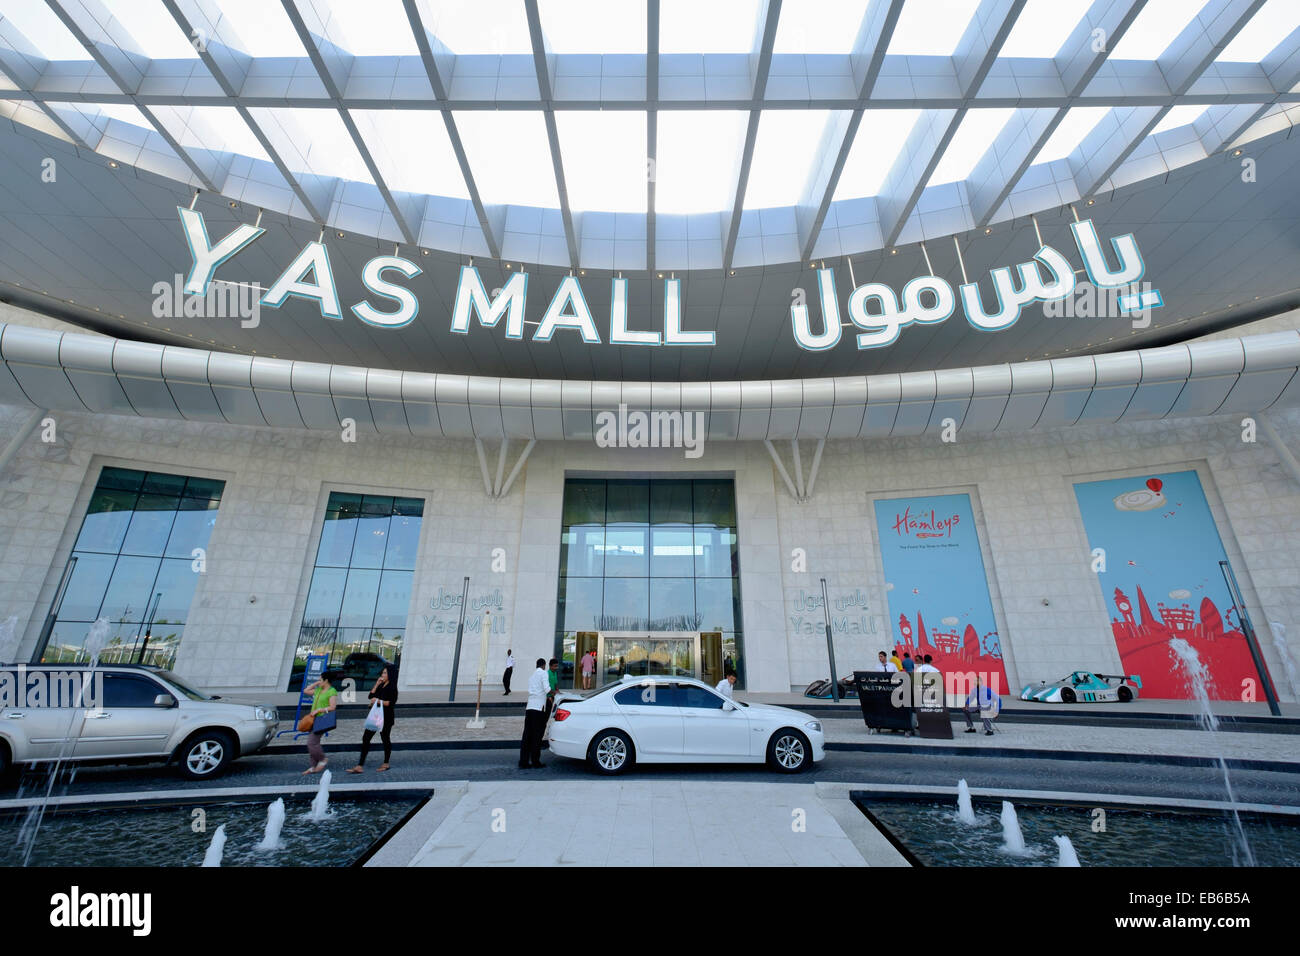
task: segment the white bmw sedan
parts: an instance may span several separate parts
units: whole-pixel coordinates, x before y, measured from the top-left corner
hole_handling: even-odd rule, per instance
[[[806,714],[778,706],[727,700],[703,682],[689,678],[628,676],[586,695],[568,695],[557,702],[549,729],[550,750],[558,756],[585,760],[599,773],[613,775],[624,771],[636,763],[768,763],[775,771],[797,773],[825,757],[823,724]]]

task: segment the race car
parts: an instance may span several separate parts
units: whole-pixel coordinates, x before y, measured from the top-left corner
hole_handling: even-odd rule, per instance
[[[1060,680],[1053,682],[1042,681],[1024,686],[1020,695],[1021,700],[1060,703],[1120,701],[1128,702],[1138,697],[1141,681],[1138,675],[1106,675],[1080,670]]]

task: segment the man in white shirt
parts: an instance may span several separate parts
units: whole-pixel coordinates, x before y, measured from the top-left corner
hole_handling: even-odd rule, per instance
[[[923,657],[923,662],[915,668],[916,671],[922,673],[939,673],[939,669],[932,665],[932,656],[927,654]]]
[[[737,680],[737,676],[733,673],[728,674],[716,685],[715,690],[727,700],[734,700],[733,695],[733,687]]]
[[[512,675],[515,664],[515,659],[513,658],[512,649],[508,649],[506,665],[503,676],[504,696],[508,696],[511,692],[511,683]]]
[[[878,671],[889,673],[895,672],[899,669],[893,664],[892,660],[888,659],[885,650],[878,653]]]
[[[521,745],[518,767],[522,769],[539,768],[543,766],[540,760],[541,744],[546,721],[545,707],[550,688],[545,659],[537,658],[535,672],[530,676],[525,716],[525,725]]]

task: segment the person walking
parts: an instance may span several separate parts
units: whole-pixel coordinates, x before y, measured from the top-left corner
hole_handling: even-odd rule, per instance
[[[734,700],[733,693],[734,686],[737,681],[737,677],[734,672],[728,674],[716,685],[715,690],[727,700]]]
[[[916,665],[909,652],[905,651],[903,655],[902,664],[902,669],[909,675],[913,674]]]
[[[391,732],[395,719],[395,705],[398,697],[396,667],[387,663],[368,695],[371,702],[379,702],[383,707],[383,725],[380,733],[384,751],[384,759],[377,771],[384,772],[390,769],[391,751]],[[376,730],[366,729],[363,733],[361,750],[358,764],[347,771],[356,774],[364,772],[364,765]]]
[[[595,666],[595,651],[591,651],[583,655],[581,666],[581,670],[583,682],[583,686],[585,690],[591,689]]]
[[[518,764],[519,769],[539,768],[543,766],[540,760],[541,742],[546,720],[544,709],[549,689],[545,659],[537,658],[535,670],[529,679],[524,728]]]
[[[310,763],[309,767],[302,775],[314,774],[325,770],[328,761],[322,746],[322,734],[336,726],[337,689],[333,685],[337,675],[332,671],[325,671],[317,681],[304,690],[313,694],[311,711],[309,715],[313,720],[307,742],[307,747]]]
[[[511,682],[515,661],[513,657],[512,649],[508,649],[507,654],[506,666],[503,674],[504,696],[509,696],[511,692]]]

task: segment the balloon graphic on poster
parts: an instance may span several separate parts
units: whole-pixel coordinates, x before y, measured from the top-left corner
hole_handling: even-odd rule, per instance
[[[1158,494],[1160,493],[1163,486],[1162,480],[1158,478],[1151,478],[1146,481],[1146,485],[1153,493]]]

